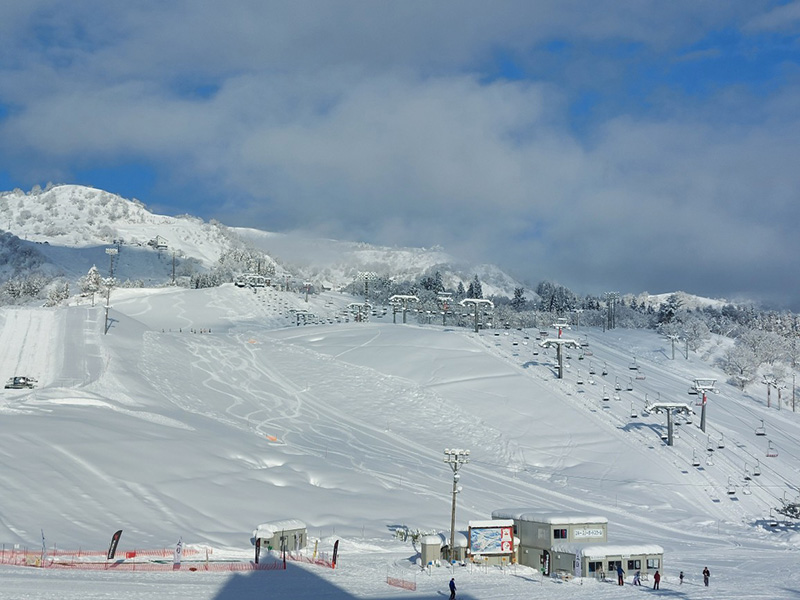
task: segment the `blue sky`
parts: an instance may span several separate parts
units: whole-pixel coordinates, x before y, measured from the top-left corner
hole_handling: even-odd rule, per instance
[[[733,0],[723,3],[582,1],[341,2],[187,1],[121,5],[97,1],[33,1],[0,6],[0,190],[56,182],[88,184],[143,201],[156,213],[186,213],[274,231],[302,230],[320,235],[389,245],[440,246],[471,261],[494,262],[529,283],[552,278],[580,292],[660,292],[678,290],[726,298],[754,297],[784,305],[800,306],[798,219],[800,105],[800,2]]]

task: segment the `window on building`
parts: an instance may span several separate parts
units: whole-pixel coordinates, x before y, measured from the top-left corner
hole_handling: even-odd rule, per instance
[[[623,561],[608,561],[608,572],[614,572],[616,571],[618,566],[621,566],[622,562]]]
[[[602,566],[602,562],[598,561],[596,562],[590,562],[588,563],[588,567],[589,573],[594,573],[603,571]]]
[[[627,563],[627,569],[630,570],[640,570],[641,568],[641,560],[628,560]]]
[[[650,558],[648,559],[647,560],[647,566],[648,570],[651,569],[656,569],[660,568],[660,559],[654,558]]]
[[[554,539],[567,539],[567,529],[554,529],[553,531],[554,535]]]

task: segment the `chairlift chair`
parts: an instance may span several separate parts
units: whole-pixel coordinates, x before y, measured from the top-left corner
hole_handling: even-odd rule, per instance
[[[621,389],[621,384],[619,383],[618,378],[615,378],[615,389],[616,391],[620,391],[622,388]]]
[[[636,361],[636,357],[634,357],[633,360],[633,362],[629,365],[629,369],[634,371],[638,370],[638,366]]]
[[[630,417],[633,418],[637,418],[638,416],[638,414],[635,409],[633,401],[631,401],[631,410]]]
[[[727,489],[727,494],[730,495],[735,495],[736,491],[736,489],[734,485],[731,480],[730,476],[729,475]]]
[[[710,452],[708,452],[706,460],[706,465],[709,466],[713,466],[714,464],[713,458],[713,454]]]
[[[694,386],[690,386],[687,393],[690,395],[698,395],[698,391]]]
[[[629,382],[627,387],[627,391],[633,391],[633,382],[632,378],[629,378]]]
[[[700,462],[699,458],[696,453],[697,452],[693,450],[692,465],[694,467],[698,467],[700,466]]]
[[[764,424],[764,420],[762,418],[761,422],[761,425],[756,428],[755,431],[755,435],[758,436],[765,436],[766,432]]]
[[[747,465],[745,465],[743,478],[745,481],[749,481],[751,480],[751,476],[747,467]]]
[[[724,438],[724,434],[720,434],[720,438],[717,444],[717,448],[720,449],[726,448],[725,447]]]
[[[708,436],[707,449],[708,452],[712,452],[715,450],[715,446],[712,442],[710,436]]]
[[[615,391],[614,396],[613,396],[615,401],[620,401],[621,399],[621,397],[619,393]]]
[[[752,493],[749,482],[747,482],[743,485],[742,489],[742,493],[745,495],[749,495]]]
[[[610,398],[606,390],[605,384],[603,387],[603,393],[602,400],[605,401],[609,401]]]
[[[760,464],[758,459],[757,458],[756,463],[756,464],[753,470],[752,475],[755,476],[759,476],[761,475]]]
[[[606,363],[604,363],[604,366],[601,374],[604,376],[608,375],[608,371]]]
[[[580,374],[580,371],[578,371],[577,374],[577,379],[576,383],[579,385],[583,385],[584,382]]]
[[[593,366],[591,362],[590,361],[589,374],[592,375],[596,374],[595,368]]]
[[[635,378],[635,379],[640,380],[644,380],[647,378],[641,370],[638,370],[636,375]]]
[[[766,454],[767,457],[773,458],[778,456],[778,452],[776,448],[774,446],[771,441],[768,441],[768,448]]]

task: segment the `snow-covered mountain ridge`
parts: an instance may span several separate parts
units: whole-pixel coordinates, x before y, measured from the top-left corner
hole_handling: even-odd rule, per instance
[[[162,247],[161,265],[151,257],[143,262],[149,265],[144,273],[118,271],[117,276],[154,282],[160,278],[163,282],[169,279],[173,252],[182,260],[192,259],[201,267],[207,269],[216,265],[222,253],[245,243],[263,252],[266,260],[285,266],[286,273],[298,278],[337,288],[352,283],[363,271],[399,281],[413,280],[426,273],[440,270],[445,284],[455,289],[460,281],[465,285],[476,275],[482,280],[484,295],[513,295],[514,288],[523,285],[492,265],[468,266],[439,248],[392,248],[352,242],[309,238],[297,235],[280,234],[245,228],[234,228],[188,215],[174,217],[152,214],[138,199],[129,200],[105,191],[79,185],[57,185],[34,189],[29,193],[17,190],[0,194],[0,227],[27,241],[35,243],[46,259],[69,276],[83,275],[93,263],[102,266],[109,258],[103,255],[104,245],[153,252]],[[66,257],[63,250],[68,248],[83,250]],[[97,252],[85,252],[93,247]]]

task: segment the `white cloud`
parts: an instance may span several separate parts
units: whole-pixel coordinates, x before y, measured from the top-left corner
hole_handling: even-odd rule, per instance
[[[55,19],[51,4],[32,4],[31,12],[11,15],[0,50],[19,50],[12,62],[0,60],[0,98],[12,109],[0,125],[6,167],[50,179],[78,168],[132,160],[157,165],[163,177],[206,190],[197,200],[225,222],[276,228],[300,227],[339,236],[392,244],[436,244],[512,266],[522,277],[553,277],[582,290],[587,285],[606,285],[625,290],[657,289],[656,280],[672,277],[684,290],[713,281],[721,291],[739,267],[761,281],[768,260],[776,271],[788,271],[799,247],[781,228],[795,220],[797,95],[786,86],[765,99],[727,88],[700,104],[669,90],[647,99],[656,110],[592,121],[580,137],[569,125],[569,92],[587,78],[619,83],[625,64],[577,57],[547,82],[482,81],[480,71],[496,49],[523,50],[548,40],[636,42],[677,53],[710,30],[752,18],[767,4],[748,2],[717,4],[642,2],[619,10],[617,3],[394,3],[391,10],[354,3],[283,4],[190,2],[115,9],[106,3],[78,2]],[[210,94],[193,94],[194,86],[212,86]]]

